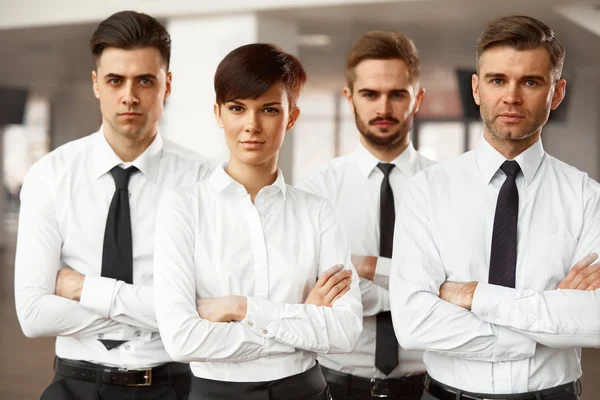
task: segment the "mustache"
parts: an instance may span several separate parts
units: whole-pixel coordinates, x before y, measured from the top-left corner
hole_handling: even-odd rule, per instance
[[[384,122],[399,123],[399,120],[392,117],[378,117],[369,121],[369,125],[372,125],[378,122]]]

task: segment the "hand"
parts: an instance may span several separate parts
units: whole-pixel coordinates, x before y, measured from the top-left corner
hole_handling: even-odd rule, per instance
[[[63,267],[57,273],[55,293],[58,296],[76,301],[80,300],[84,280],[85,276],[74,270],[68,267]]]
[[[565,278],[561,281],[557,287],[557,289],[569,289],[594,291],[600,288],[600,263],[592,264],[599,256],[595,253],[591,253],[573,266]]]
[[[244,319],[247,313],[247,297],[231,295],[229,296],[214,298],[201,298],[196,301],[197,309],[199,316],[204,319],[214,322],[225,322],[240,321]]]
[[[377,262],[377,257],[371,256],[361,256],[351,255],[351,261],[355,268],[359,277],[367,279],[372,281],[375,275]]]
[[[443,300],[468,310],[471,310],[474,293],[478,283],[474,282],[464,283],[452,282],[446,281],[440,288],[440,293],[439,297]]]
[[[351,270],[344,270],[342,265],[336,265],[325,271],[321,276],[320,276],[315,285],[309,292],[304,304],[311,304],[319,306],[326,306],[331,307],[335,301],[341,297],[349,291],[351,282],[352,272]]]

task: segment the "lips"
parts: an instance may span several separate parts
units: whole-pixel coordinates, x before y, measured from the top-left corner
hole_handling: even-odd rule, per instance
[[[255,141],[244,141],[239,143],[246,149],[251,150],[258,149],[263,146],[265,142]]]
[[[504,113],[499,115],[499,118],[507,122],[518,122],[524,119],[524,116],[519,114],[511,113]]]

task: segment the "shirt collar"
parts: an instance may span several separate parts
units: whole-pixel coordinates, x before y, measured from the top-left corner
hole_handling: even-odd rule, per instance
[[[359,141],[357,148],[354,152],[354,156],[358,164],[360,170],[364,177],[367,179],[380,162],[385,163],[377,158],[363,146],[363,144]],[[399,170],[407,176],[411,177],[415,175],[415,165],[418,153],[414,148],[412,142],[409,142],[408,146],[401,154],[391,161]]]
[[[481,172],[482,178],[487,186],[501,166],[507,159],[500,153],[483,137],[479,145],[475,151],[475,158]],[[532,181],[543,159],[545,153],[543,147],[541,139],[539,139],[534,144],[513,159],[518,162],[524,177],[527,185]]]
[[[114,167],[124,163],[116,154],[109,144],[101,127],[99,131],[93,134],[92,139],[92,145],[94,168],[94,177],[97,178],[108,172]],[[148,148],[131,163],[152,182],[156,182],[160,160],[164,143],[160,133],[157,133],[154,139]]]
[[[228,175],[225,170],[227,164],[226,162],[218,165],[214,170],[209,179],[210,185],[217,194],[223,192],[230,187],[234,193],[242,195],[247,195],[247,192],[242,184],[241,184]],[[282,195],[285,201],[287,190],[285,180],[281,170],[278,167],[276,181],[271,185],[269,186],[277,189]]]

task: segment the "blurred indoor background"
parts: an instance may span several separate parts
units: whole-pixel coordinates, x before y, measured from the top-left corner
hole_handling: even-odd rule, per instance
[[[0,282],[0,353],[0,399],[36,400],[52,377],[53,339],[26,339],[19,328],[14,309],[13,288],[14,249],[19,206],[18,195],[26,171],[41,156],[64,143],[97,131],[101,121],[98,104],[92,93],[91,80],[92,58],[87,44],[97,23],[118,10],[129,9],[149,13],[164,22],[172,37],[173,94],[167,103],[160,132],[214,161],[225,159],[226,146],[212,114],[213,95],[212,78],[218,62],[233,48],[251,42],[272,42],[299,56],[308,73],[308,82],[300,99],[302,114],[296,128],[287,137],[280,163],[288,181],[296,182],[308,171],[334,157],[352,151],[358,139],[353,117],[343,95],[345,54],[352,42],[363,32],[371,30],[399,30],[413,39],[421,55],[421,78],[427,94],[412,135],[416,148],[431,159],[444,160],[475,147],[481,136],[481,126],[470,93],[470,75],[474,69],[476,39],[489,20],[499,16],[522,14],[536,17],[553,28],[567,49],[564,75],[568,82],[566,99],[542,132],[545,151],[599,179],[600,167],[600,0],[409,0],[403,1],[337,0],[147,0],[89,2],[78,0],[0,0],[0,174],[3,184],[0,190],[0,264],[2,268]],[[599,399],[600,350],[583,350],[583,400]]]

